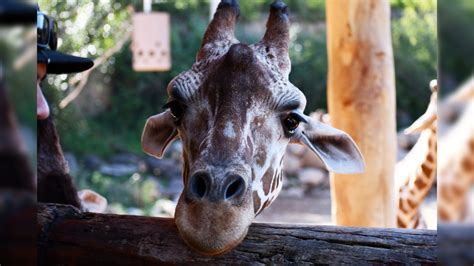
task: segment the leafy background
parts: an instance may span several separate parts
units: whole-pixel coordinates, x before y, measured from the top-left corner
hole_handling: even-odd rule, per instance
[[[152,214],[156,201],[161,198],[159,189],[155,188],[152,181],[158,174],[137,173],[115,177],[96,171],[84,170],[92,155],[105,161],[121,152],[143,157],[139,142],[142,129],[147,117],[159,112],[166,99],[165,89],[169,81],[177,74],[191,67],[209,19],[209,2],[196,0],[183,0],[167,1],[154,1],[153,10],[169,13],[171,18],[172,69],[168,72],[152,73],[134,72],[131,67],[132,59],[129,42],[93,72],[81,95],[64,109],[58,108],[58,103],[75,88],[67,83],[73,75],[50,75],[44,85],[46,95],[50,102],[63,145],[64,150],[78,161],[73,173],[80,188],[90,187],[107,197],[119,211],[128,212],[126,208],[135,207],[141,209],[141,213]],[[430,92],[428,88],[429,81],[436,78],[437,60],[437,4],[435,0],[391,0],[392,14],[392,35],[396,75],[397,117],[398,128],[404,128],[423,113],[429,100]],[[142,1],[108,0],[91,1],[71,0],[39,0],[41,10],[59,20],[60,51],[91,58],[97,58],[116,44],[130,28],[132,10],[142,10]],[[304,92],[308,99],[307,112],[326,108],[327,56],[326,45],[325,0],[287,0],[292,19],[290,55],[292,62],[291,81]],[[241,15],[236,34],[238,39],[247,43],[257,42],[263,35],[270,1],[241,1]]]

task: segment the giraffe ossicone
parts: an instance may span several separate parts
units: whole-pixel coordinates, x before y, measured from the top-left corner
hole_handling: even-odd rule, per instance
[[[176,206],[175,220],[180,233],[186,243],[203,254],[216,255],[228,251],[238,245],[246,235],[249,226],[256,215],[271,204],[281,190],[282,184],[282,161],[287,145],[291,143],[306,145],[333,171],[348,173],[362,172],[364,168],[362,156],[354,142],[346,133],[316,121],[303,114],[307,99],[299,89],[289,82],[288,77],[291,67],[288,51],[289,37],[289,21],[286,5],[281,1],[275,1],[271,6],[266,33],[260,42],[250,45],[239,43],[234,34],[234,29],[239,13],[237,0],[222,0],[206,31],[200,49],[191,69],[178,75],[168,85],[169,98],[166,112],[148,118],[142,137],[142,147],[145,152],[158,158],[162,157],[168,144],[179,136],[183,147],[183,173],[184,189]]]

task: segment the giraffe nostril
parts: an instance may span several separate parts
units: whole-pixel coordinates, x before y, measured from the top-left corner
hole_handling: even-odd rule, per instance
[[[202,198],[205,196],[207,189],[207,181],[209,178],[208,174],[202,173],[198,173],[194,175],[193,175],[190,182],[190,187],[192,194],[198,198]]]
[[[225,193],[225,200],[229,200],[230,199],[238,196],[242,194],[245,190],[245,182],[242,177],[238,176],[234,176],[232,177],[234,180],[230,182],[226,188]]]

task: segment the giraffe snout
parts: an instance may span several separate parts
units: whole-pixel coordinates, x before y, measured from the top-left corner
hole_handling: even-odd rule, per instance
[[[197,172],[191,176],[187,189],[187,196],[188,200],[197,200],[215,202],[217,203],[226,201],[235,204],[241,203],[248,186],[244,178],[240,175],[232,173],[226,175],[222,178],[216,177],[207,172]]]

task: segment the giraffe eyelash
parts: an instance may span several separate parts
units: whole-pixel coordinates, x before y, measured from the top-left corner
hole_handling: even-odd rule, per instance
[[[163,108],[166,109],[170,110],[170,113],[175,121],[176,122],[177,122],[181,119],[185,112],[186,108],[186,106],[179,101],[177,100],[172,100],[164,105]]]

